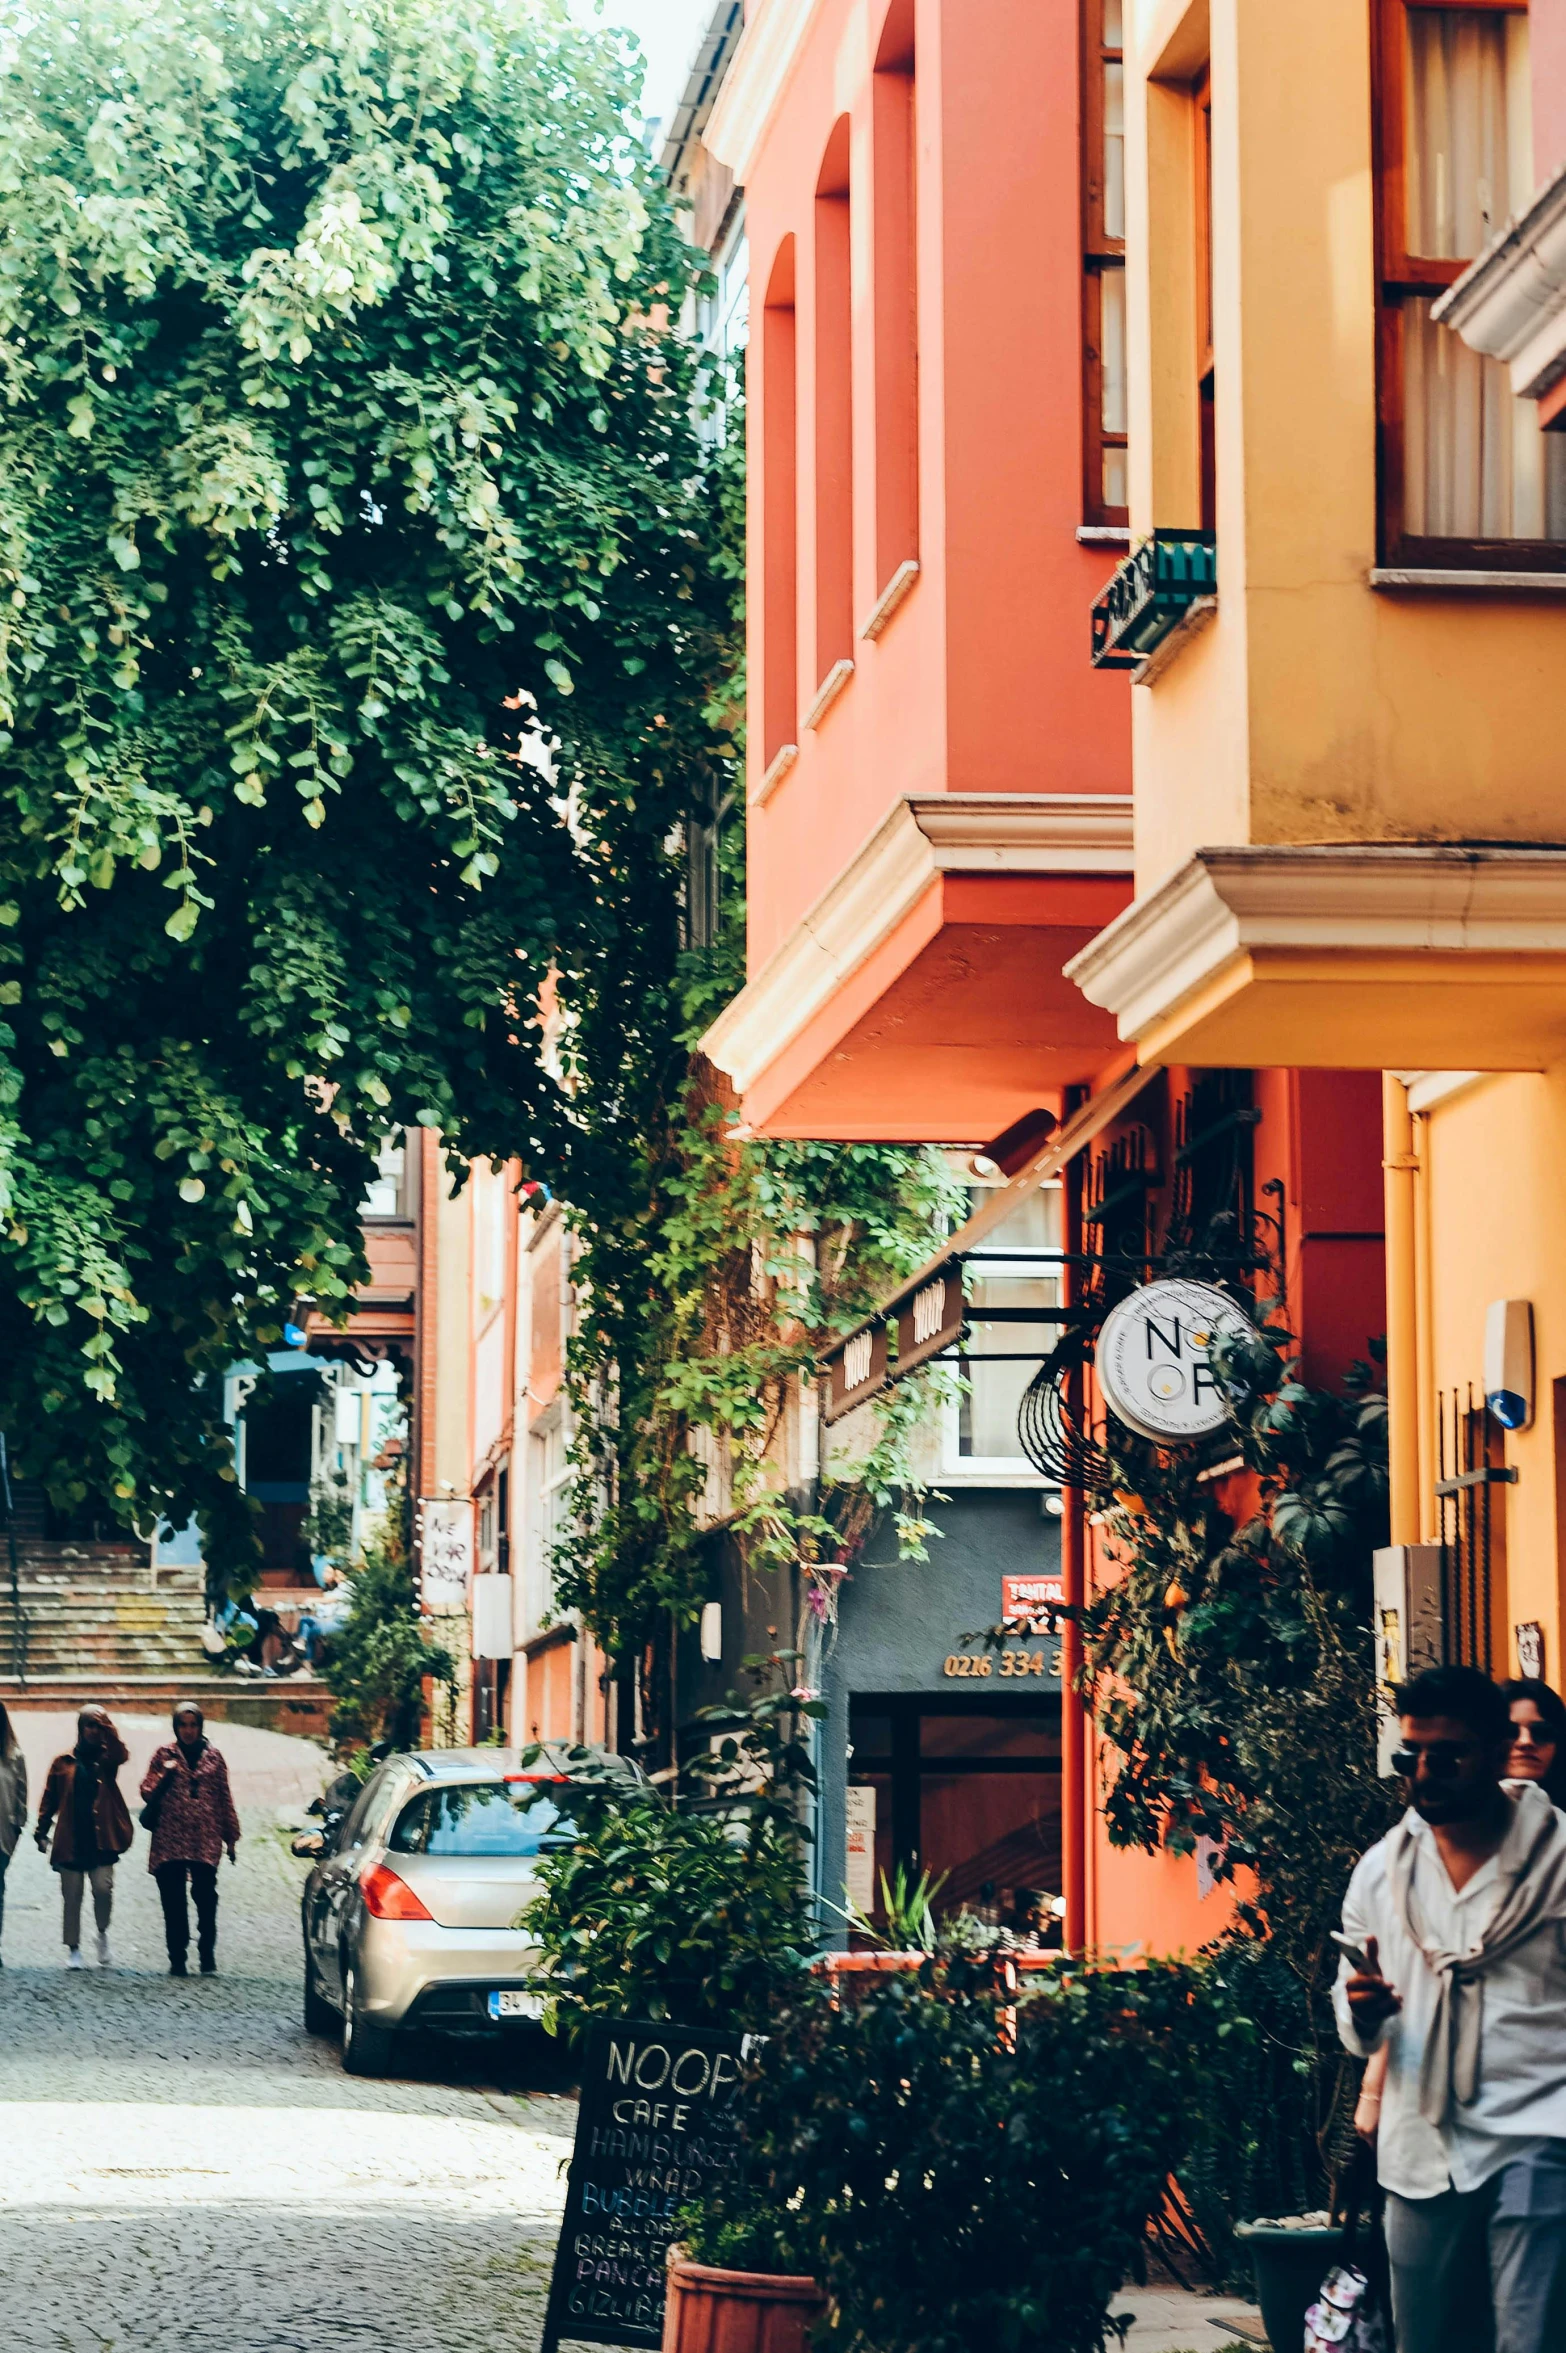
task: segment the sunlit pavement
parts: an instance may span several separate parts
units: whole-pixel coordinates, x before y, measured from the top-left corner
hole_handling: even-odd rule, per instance
[[[222,1865],[217,1979],[169,1980],[144,1831],[117,1870],[111,1970],[65,1971],[56,1877],[27,1838],[10,1866],[0,1977],[0,2353],[427,2353],[536,2353],[575,2111],[569,2098],[525,2089],[486,2054],[434,2043],[408,2052],[408,2074],[369,2083],[344,2076],[335,2045],[305,2037],[300,2021],[298,1891],[306,1868],[288,1853],[288,1836],[323,1779],[322,1753],[309,1742],[246,1727],[214,1725],[246,1829],[237,1868]],[[1136,2313],[1127,2353],[1223,2347],[1210,2319],[1243,2306],[1162,2289],[1127,2288],[1112,2309]],[[35,1807],[49,1759],[75,1738],[72,1718],[17,1715]],[[132,1755],[120,1781],[135,1817],[139,1779],[165,1724],[117,1718]]]
[[[322,1777],[321,1752],[298,1739],[242,1727],[211,1728],[228,1760],[246,1832],[237,1869],[222,1865],[217,1979],[169,1980],[144,1831],[117,1870],[112,1970],[65,1971],[55,1876],[28,1839],[10,1866],[0,1984],[0,2353],[333,2353],[356,2345],[409,2353],[527,2353],[537,2346],[575,2108],[558,2094],[518,2095],[514,2070],[500,2086],[492,2059],[433,2043],[408,2053],[410,2072],[396,2081],[360,2082],[343,2075],[335,2045],[306,2038],[299,2020],[298,1891],[305,1867],[290,1856],[282,1820],[298,1821]],[[49,1757],[74,1737],[68,1718],[17,1716],[35,1804]],[[135,1815],[135,1786],[164,1725],[121,1718],[132,1759],[120,1778]]]

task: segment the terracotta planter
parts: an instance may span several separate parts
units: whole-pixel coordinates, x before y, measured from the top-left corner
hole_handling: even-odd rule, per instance
[[[812,2277],[761,2274],[710,2267],[673,2255],[668,2268],[663,2353],[808,2353],[808,2330],[825,2309],[825,2299]]]

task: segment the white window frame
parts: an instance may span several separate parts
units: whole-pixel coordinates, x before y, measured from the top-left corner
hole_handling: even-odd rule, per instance
[[[1057,1483],[1044,1477],[1022,1452],[987,1456],[959,1453],[961,1399],[953,1396],[941,1412],[941,1486],[953,1488],[1006,1488],[1058,1492]],[[1032,1279],[1049,1273],[1059,1278],[1063,1270],[1063,1248],[1055,1244],[1034,1248],[996,1243],[992,1249],[983,1248],[969,1255],[968,1263],[1000,1279]]]

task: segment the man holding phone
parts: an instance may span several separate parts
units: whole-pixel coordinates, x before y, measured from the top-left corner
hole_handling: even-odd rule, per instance
[[[1345,1900],[1335,2003],[1345,2046],[1361,2056],[1385,2044],[1389,2055],[1378,2142],[1398,2353],[1566,2353],[1566,1821],[1537,1784],[1501,1785],[1512,1731],[1504,1693],[1477,1668],[1432,1668],[1396,1691],[1402,1741],[1394,1764],[1409,1786],[1410,1810],[1357,1865]]]

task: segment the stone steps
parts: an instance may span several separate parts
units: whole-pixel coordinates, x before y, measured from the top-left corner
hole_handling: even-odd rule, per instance
[[[206,1617],[200,1592],[107,1591],[98,1597],[62,1596],[56,1589],[21,1589],[21,1656],[30,1675],[152,1671],[175,1672],[206,1663],[199,1637]],[[0,1588],[0,1671],[10,1667],[18,1654],[16,1618],[9,1589]]]
[[[199,1565],[158,1568],[146,1554],[128,1546],[84,1546],[29,1543],[21,1547],[13,1586],[7,1547],[0,1543],[0,1674],[14,1682],[18,1662],[29,1684],[62,1678],[74,1688],[85,1679],[97,1683],[151,1676],[164,1680],[212,1672],[199,1640],[205,1617],[204,1573]],[[21,1642],[16,1640],[19,1609]]]
[[[178,1700],[194,1699],[210,1720],[236,1722],[307,1737],[324,1738],[333,1701],[325,1684],[308,1672],[281,1679],[241,1678],[196,1668],[187,1673],[29,1677],[24,1686],[8,1675],[0,1675],[0,1700],[10,1712],[74,1713],[91,1702],[105,1707],[113,1714],[167,1717]]]
[[[165,1715],[180,1698],[195,1698],[215,1720],[231,1720],[320,1737],[332,1703],[324,1685],[311,1673],[276,1679],[218,1674],[199,1640],[206,1616],[204,1573],[199,1565],[157,1566],[130,1546],[47,1545],[29,1539],[21,1548],[14,1602],[6,1547],[0,1539],[0,1700],[10,1709],[74,1711],[91,1702],[128,1713]],[[15,1672],[14,1603],[20,1606],[25,1641],[21,1677]]]

